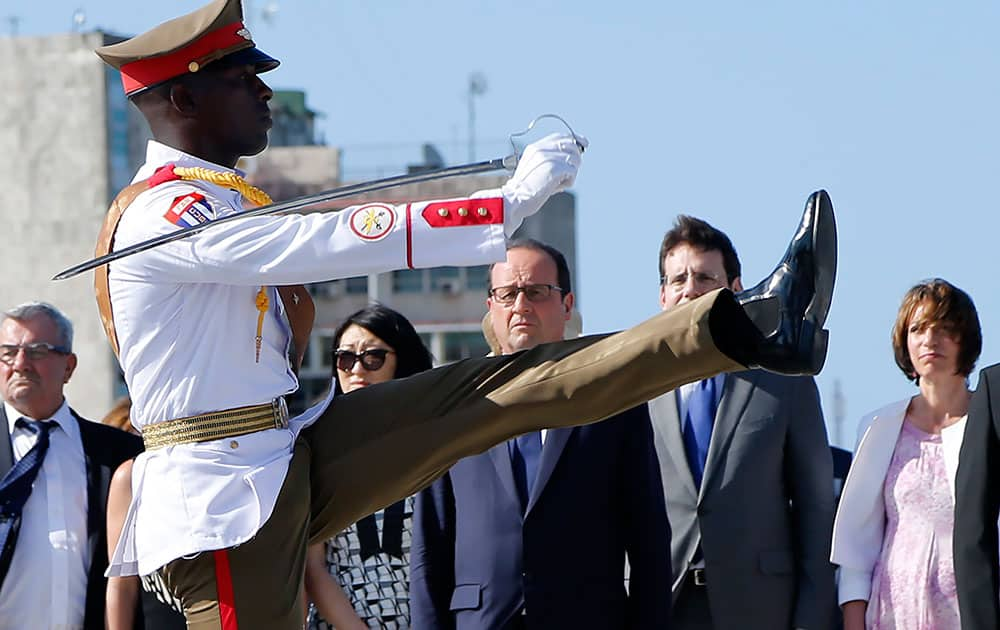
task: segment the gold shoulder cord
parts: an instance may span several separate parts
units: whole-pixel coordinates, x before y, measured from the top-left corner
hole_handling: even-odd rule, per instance
[[[233,172],[220,172],[201,167],[186,167],[174,166],[173,173],[183,180],[199,180],[236,190],[244,197],[258,206],[269,205],[273,202],[270,196],[262,190],[252,185],[243,178]],[[269,308],[269,300],[265,286],[261,286],[255,297],[255,305],[258,311],[258,315],[255,342],[255,362],[259,363],[262,341],[262,328],[265,315]]]

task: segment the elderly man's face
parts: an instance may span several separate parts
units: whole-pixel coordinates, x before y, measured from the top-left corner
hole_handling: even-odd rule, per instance
[[[73,353],[65,354],[54,351],[45,352],[41,351],[29,352],[11,346],[25,346],[36,343],[46,343],[57,347],[62,345],[57,326],[47,316],[38,316],[28,320],[20,321],[8,318],[0,324],[0,346],[8,346],[0,349],[0,395],[21,413],[35,419],[47,419],[58,409],[63,400],[63,387],[69,380],[76,366],[76,357]]]
[[[495,296],[488,298],[487,303],[491,317],[493,330],[502,350],[506,354],[531,348],[539,344],[562,340],[565,325],[570,316],[573,303],[573,294],[550,288],[558,286],[557,266],[552,258],[544,252],[526,248],[516,248],[508,251],[506,262],[494,265],[491,277],[491,285],[495,291],[504,288],[529,289],[517,291],[513,299],[503,300]]]

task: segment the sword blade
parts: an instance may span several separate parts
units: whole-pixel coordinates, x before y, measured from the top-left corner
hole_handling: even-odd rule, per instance
[[[52,280],[64,280],[109,263],[201,232],[218,225],[250,217],[283,213],[304,209],[321,203],[396,187],[452,177],[484,173],[504,169],[510,170],[516,165],[517,157],[512,155],[507,157],[439,169],[408,175],[397,176],[335,188],[330,190],[244,211],[225,217],[156,237],[68,268],[53,276]]]

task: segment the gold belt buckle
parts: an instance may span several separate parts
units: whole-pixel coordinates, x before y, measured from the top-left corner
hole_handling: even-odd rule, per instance
[[[285,401],[284,397],[276,397],[272,402],[272,409],[274,416],[275,428],[287,428],[289,424],[289,414],[286,401]]]

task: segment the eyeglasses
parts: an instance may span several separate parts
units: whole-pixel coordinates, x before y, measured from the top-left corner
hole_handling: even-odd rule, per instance
[[[352,370],[355,364],[360,361],[362,367],[368,371],[377,371],[384,365],[387,355],[393,351],[386,349],[372,349],[366,350],[360,353],[355,353],[351,351],[338,349],[333,352],[337,368],[342,371],[348,372]]]
[[[14,363],[19,352],[23,350],[26,358],[31,361],[40,361],[45,359],[52,354],[67,355],[71,353],[70,349],[44,342],[36,342],[22,345],[16,344],[4,344],[0,345],[0,362],[10,365]]]
[[[513,304],[516,300],[519,293],[523,292],[526,299],[530,302],[540,302],[549,298],[553,291],[557,291],[561,294],[564,290],[560,287],[548,284],[528,284],[530,285],[519,286],[513,285],[497,287],[490,289],[489,294],[492,298],[505,305]]]
[[[661,285],[666,285],[675,290],[680,290],[687,285],[689,278],[693,280],[694,285],[699,288],[723,286],[723,283],[719,277],[712,273],[698,271],[690,272],[685,271],[674,275],[669,275],[661,276],[660,281]]]

